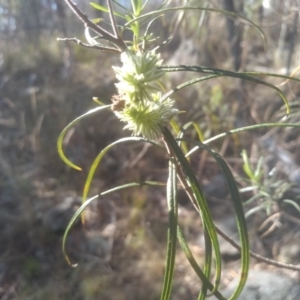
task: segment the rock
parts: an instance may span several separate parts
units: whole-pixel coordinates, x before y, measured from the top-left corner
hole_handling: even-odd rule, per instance
[[[299,283],[284,275],[273,273],[269,271],[259,270],[260,271],[250,270],[247,282],[242,293],[238,298],[238,300],[299,300],[300,290],[300,285]],[[227,298],[231,296],[233,292],[237,285],[239,278],[235,278],[224,291],[222,291],[223,296]],[[217,298],[213,297],[210,299],[214,300]]]
[[[282,245],[281,246],[279,250],[279,252],[277,260],[283,262],[283,263],[294,264],[298,264],[300,261],[300,243],[299,245],[300,240],[296,238],[293,238],[293,239]]]

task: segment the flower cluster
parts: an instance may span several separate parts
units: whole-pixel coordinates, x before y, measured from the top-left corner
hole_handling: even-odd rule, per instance
[[[174,101],[167,99],[162,100],[160,92],[161,88],[158,81],[165,73],[158,68],[161,64],[160,55],[153,51],[143,52],[133,52],[129,50],[121,54],[122,67],[113,67],[119,81],[116,85],[119,94],[113,98],[113,108],[118,118],[122,121],[127,123],[124,129],[132,130],[134,135],[141,135],[146,138],[154,140],[159,138],[161,134],[161,128],[167,125],[170,121],[179,111],[173,108]]]

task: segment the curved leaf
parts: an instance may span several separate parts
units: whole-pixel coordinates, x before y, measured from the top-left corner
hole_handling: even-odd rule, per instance
[[[284,102],[286,107],[287,112],[287,116],[290,112],[290,110],[288,102],[285,96],[281,90],[277,87],[274,85],[254,77],[247,75],[247,73],[242,73],[213,68],[202,66],[191,66],[181,65],[177,66],[162,66],[158,68],[166,72],[172,72],[185,71],[192,72],[205,73],[217,75],[221,76],[225,76],[237,78],[246,80],[259,84],[267,86],[277,91],[277,92],[280,96]],[[191,85],[189,81],[180,86],[180,88],[182,88]],[[193,84],[198,81],[195,81]]]
[[[108,8],[101,5],[97,3],[91,2],[90,1],[90,5],[94,8],[101,11],[108,13],[109,13],[109,9]],[[121,18],[126,19],[123,15],[118,13],[115,11],[113,11],[113,14]]]
[[[177,227],[177,236],[181,247],[187,258],[195,272],[201,280],[208,288],[210,291],[214,291],[214,287],[207,277],[201,269],[195,259],[192,253],[189,248],[187,243],[178,225]],[[215,290],[213,294],[220,300],[226,300],[218,290]]]
[[[201,217],[204,223],[203,225],[207,227],[207,232],[211,240],[215,254],[216,264],[216,279],[215,288],[217,288],[219,284],[221,275],[221,258],[220,249],[214,222],[213,223],[212,217],[205,198],[195,175],[191,168],[191,167],[173,136],[165,126],[162,130],[165,140],[173,154],[177,159],[183,171],[184,171],[185,179],[188,183],[189,187],[188,187],[192,192],[196,201],[195,205],[198,209]]]
[[[205,81],[210,79],[215,78],[222,76],[223,75],[209,75],[211,76],[207,76],[190,80],[179,85],[171,90],[162,96],[162,101],[168,98],[173,94],[181,89],[199,82]]]
[[[144,182],[135,182],[122,185],[119,186],[108,190],[101,193],[100,194],[90,198],[83,203],[78,209],[73,216],[68,224],[63,236],[62,245],[62,250],[65,258],[68,263],[74,267],[78,265],[76,264],[72,264],[66,252],[66,241],[70,230],[77,219],[82,213],[87,206],[93,201],[101,197],[114,192],[117,191],[128,188],[133,187],[148,185],[149,186],[163,186],[167,185],[165,183],[150,181],[146,181]]]
[[[204,277],[209,278],[211,273],[212,255],[212,244],[209,235],[208,235],[206,226],[203,227],[204,231],[205,251]],[[200,140],[203,139],[202,131],[201,130],[199,126],[194,122],[189,122],[183,126],[183,127],[184,132],[189,126],[193,125],[198,134]],[[199,295],[198,300],[203,300],[206,298],[208,286],[204,283],[203,284],[201,291]],[[177,133],[176,131],[177,135],[178,138],[182,137],[183,131],[178,128]],[[183,153],[185,154],[189,151],[185,150],[187,149],[186,143],[182,142],[183,146],[184,144]],[[216,286],[213,290],[214,293],[216,291],[218,287]],[[180,147],[181,141],[177,143]],[[205,224],[205,220],[202,220],[202,223]]]
[[[239,133],[245,131],[250,131],[250,130],[266,128],[273,127],[289,127],[300,128],[300,124],[282,123],[264,123],[262,124],[252,125],[239,128],[231,130],[228,131],[217,135],[204,141],[203,140],[203,144],[207,144],[211,143],[211,142],[230,135]],[[187,153],[186,156],[188,157],[200,148],[197,146],[196,146]]]
[[[238,285],[236,289],[230,299],[231,300],[237,299],[241,292],[246,282],[250,261],[250,254],[249,256],[250,249],[249,244],[247,226],[243,206],[237,186],[234,178],[230,169],[223,158],[211,148],[204,144],[196,141],[184,139],[177,139],[190,143],[199,145],[197,147],[204,149],[209,152],[211,156],[215,159],[223,173],[234,207],[236,214],[237,226],[240,238],[241,244],[241,264],[242,262],[240,280]]]
[[[284,75],[273,73],[263,72],[247,71],[245,72],[241,72],[242,74],[256,76],[260,76],[275,77],[284,79],[288,80],[292,80],[295,81],[300,82],[300,79],[295,77]]]
[[[169,163],[169,177],[167,183],[167,198],[169,219],[168,226],[167,250],[166,261],[166,267],[165,271],[163,288],[160,300],[170,300],[175,264],[176,249],[177,235],[177,227],[178,211],[177,188],[177,180],[176,163],[174,158],[170,156]]]
[[[211,273],[212,257],[212,242],[211,244],[210,236],[208,235],[206,226],[204,226],[204,231],[205,251],[205,259],[204,270],[204,274],[206,278],[210,278]],[[209,288],[204,282],[198,297],[198,300],[205,300],[207,295],[207,289]],[[213,288],[212,293],[214,293],[217,291],[218,287],[217,285]]]
[[[129,22],[127,22],[124,26],[126,27],[130,25],[134,22],[143,18],[172,11],[189,10],[199,10],[218,13],[237,18],[239,18],[247,22],[251,25],[256,28],[256,29],[260,34],[262,37],[265,50],[266,48],[266,39],[264,34],[262,30],[253,22],[247,18],[243,16],[236,13],[224,10],[220,10],[211,8],[195,6],[182,6],[180,7],[176,7],[160,9],[156,11],[154,11],[147,13],[135,18]]]
[[[139,137],[125,137],[127,138],[122,138],[110,144],[103,149],[97,156],[93,162],[89,171],[88,174],[87,178],[85,182],[82,200],[82,202],[85,202],[86,198],[87,198],[91,183],[94,176],[96,170],[105,154],[114,146],[121,143],[125,142],[136,141],[148,142],[152,144],[157,146],[162,147],[161,145],[153,141],[147,140],[143,138]]]
[[[59,155],[64,162],[71,167],[77,170],[82,170],[81,168],[77,166],[68,159],[65,155],[63,151],[63,140],[65,136],[69,129],[82,119],[96,112],[107,108],[111,106],[112,105],[107,105],[98,107],[95,108],[90,110],[86,113],[77,118],[67,125],[60,134],[57,143],[57,148]]]

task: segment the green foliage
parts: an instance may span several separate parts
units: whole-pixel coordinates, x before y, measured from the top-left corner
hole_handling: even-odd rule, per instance
[[[246,150],[243,150],[241,154],[244,162],[243,167],[244,171],[247,176],[246,180],[250,185],[242,189],[241,188],[241,192],[247,192],[252,191],[254,195],[243,204],[246,206],[254,205],[252,204],[256,202],[255,207],[251,208],[246,214],[246,217],[248,217],[255,213],[264,210],[269,217],[273,213],[277,213],[280,206],[280,202],[285,203],[288,205],[292,205],[298,212],[300,212],[300,208],[296,201],[289,199],[285,199],[284,195],[291,188],[292,184],[283,180],[278,179],[276,175],[277,172],[275,167],[269,174],[265,174],[263,169],[264,163],[264,158],[260,157],[254,170],[251,165]]]

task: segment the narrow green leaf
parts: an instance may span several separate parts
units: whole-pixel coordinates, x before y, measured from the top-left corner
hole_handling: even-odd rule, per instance
[[[261,210],[266,209],[266,206],[262,204],[253,208],[246,212],[248,213],[245,214],[245,218],[248,218],[253,214]]]
[[[246,221],[242,203],[238,189],[237,185],[230,169],[223,158],[211,148],[204,144],[193,140],[179,139],[193,144],[197,144],[199,148],[204,149],[209,152],[211,156],[215,159],[219,166],[224,176],[234,207],[236,214],[237,226],[241,243],[241,273],[239,283],[230,299],[231,300],[237,299],[241,292],[246,282],[250,261],[250,251]]]
[[[65,155],[63,149],[63,140],[65,136],[69,129],[82,119],[96,112],[107,108],[111,106],[112,105],[105,105],[107,106],[102,106],[94,108],[95,109],[90,110],[86,113],[77,118],[67,125],[63,130],[59,136],[57,143],[57,148],[59,155],[64,162],[71,167],[77,170],[81,170],[81,168],[77,166],[68,159]]]
[[[146,7],[149,2],[149,0],[146,0],[141,9],[141,11],[143,11],[145,7]]]
[[[210,238],[207,232],[207,230],[206,226],[204,226],[204,230],[205,250],[205,256],[204,275],[208,278],[209,278],[211,273],[212,255],[212,246]],[[183,130],[182,131],[178,129],[177,134],[179,139],[180,138],[181,138],[183,134],[188,128],[189,127],[193,125],[197,132],[200,140],[202,142],[203,138],[202,132],[199,126],[194,122],[188,122],[183,126]],[[206,299],[207,291],[208,286],[207,285],[203,283],[203,284],[202,288],[198,297],[198,300],[204,300]],[[187,148],[186,143],[184,142],[182,143],[186,146],[184,147]],[[202,220],[202,223],[205,224],[205,220]],[[182,142],[178,142],[179,147],[181,143]],[[184,150],[184,154],[188,153]],[[215,290],[214,288],[213,293]],[[201,214],[200,215],[202,218]]]
[[[256,183],[255,176],[251,166],[250,163],[247,153],[247,152],[244,148],[241,154],[244,164],[243,162],[243,169],[244,171],[250,179]]]
[[[168,232],[167,245],[166,266],[164,278],[164,282],[160,300],[170,300],[173,279],[175,266],[176,247],[177,235],[177,227],[178,211],[177,188],[177,183],[176,164],[174,158],[170,156],[169,163],[169,176],[167,184],[167,198],[169,214]]]
[[[94,2],[90,2],[90,5],[94,8],[101,11],[108,13],[109,13],[109,12],[108,8],[103,6],[99,4]],[[115,11],[113,11],[113,14],[124,19],[126,19],[125,16],[124,16],[120,14]]]
[[[291,80],[295,81],[300,82],[300,79],[298,78],[285,75],[278,74],[274,73],[263,72],[247,71],[246,72],[242,72],[242,74],[256,76],[260,76],[275,77],[285,79]]]
[[[214,291],[214,287],[202,270],[196,261],[191,251],[190,250],[188,245],[179,227],[177,227],[177,235],[180,246],[191,265],[197,275],[201,280],[208,288],[210,291]],[[213,294],[220,300],[226,300],[218,290],[215,290]]]
[[[145,49],[146,43],[147,38],[150,27],[158,18],[162,17],[162,15],[158,15],[160,16],[157,16],[151,20],[150,21],[147,25],[147,26],[142,38],[143,40],[143,49]]]
[[[249,199],[245,202],[244,201],[244,206],[246,206],[250,204],[258,199],[259,199],[263,196],[262,195],[260,192],[256,194]]]
[[[181,131],[179,126],[177,122],[173,119],[172,119],[170,123],[174,131],[177,135],[179,135]],[[182,149],[185,155],[188,151],[188,149],[186,143],[182,142],[183,143],[179,142],[178,144]]]
[[[259,84],[267,86],[275,90],[280,96],[285,104],[287,113],[288,116],[290,112],[290,109],[289,104],[285,96],[281,90],[277,87],[274,85],[254,77],[250,76],[245,73],[242,73],[213,68],[202,66],[187,66],[183,65],[181,66],[162,66],[158,68],[160,69],[167,72],[172,72],[185,71],[203,73],[213,74],[215,75],[232,77],[246,80]],[[179,87],[182,88],[191,85],[189,81]]]
[[[162,146],[155,142],[154,141],[146,140],[140,137],[125,137],[127,138],[122,138],[110,144],[103,149],[97,156],[93,162],[89,171],[88,174],[87,178],[85,182],[83,194],[82,199],[82,203],[83,201],[84,203],[87,198],[89,192],[90,186],[94,176],[96,170],[105,154],[114,146],[121,143],[127,142],[138,141],[145,142],[145,141],[157,146],[162,147]]]
[[[208,235],[206,227],[204,225],[204,231],[205,251],[205,257],[204,274],[206,278],[210,278],[211,274],[212,256],[212,244],[210,238],[210,236]],[[200,292],[198,298],[198,300],[204,300],[206,299],[208,286],[204,281]],[[215,288],[213,288],[212,292],[215,293],[217,289],[217,287]]]
[[[200,124],[198,124],[195,122],[190,122],[186,123],[183,127],[183,130],[186,130],[188,127],[193,126],[197,133],[198,137],[198,138],[202,143],[204,140],[204,135],[199,125]]]
[[[131,24],[131,22],[134,22],[143,18],[145,18],[159,14],[172,11],[189,10],[199,10],[218,13],[241,19],[247,22],[255,28],[260,34],[262,37],[265,50],[266,48],[266,38],[262,30],[253,22],[247,18],[241,15],[231,12],[224,10],[220,10],[211,8],[195,6],[183,6],[179,7],[173,7],[169,8],[161,9],[147,13],[144,14],[137,17],[124,25],[127,26]]]
[[[79,216],[80,216],[86,207],[93,201],[101,197],[120,190],[132,187],[145,186],[145,185],[150,186],[165,186],[166,184],[161,182],[149,181],[145,181],[143,182],[135,182],[122,185],[116,187],[108,190],[88,199],[80,206],[71,219],[67,226],[66,230],[65,230],[62,242],[62,250],[65,258],[68,263],[69,264],[75,267],[78,264],[72,264],[67,254],[66,249],[66,241],[70,230]]]
[[[221,257],[219,243],[214,223],[212,219],[210,211],[207,204],[206,200],[200,187],[198,181],[193,172],[190,165],[187,160],[170,131],[165,127],[162,130],[164,138],[171,150],[179,161],[181,167],[185,174],[186,178],[193,193],[195,197],[201,218],[203,221],[209,235],[210,236],[215,254],[216,264],[216,279],[215,288],[217,289],[220,282],[221,272]]]
[[[208,80],[214,78],[220,77],[223,75],[211,75],[207,76],[190,80],[184,83],[179,85],[171,90],[162,96],[162,101],[168,98],[173,94],[181,89],[192,85],[196,83]]]
[[[217,135],[204,141],[203,144],[208,144],[212,142],[230,135],[235,134],[242,132],[247,131],[258,129],[277,127],[287,127],[300,128],[300,124],[284,123],[264,123],[262,124],[252,125],[239,128],[231,130],[228,131]],[[193,148],[185,155],[188,157],[200,148],[197,146]]]
[[[141,12],[142,6],[142,0],[131,0],[132,7],[134,14],[134,16],[138,17],[138,15],[139,17]]]
[[[300,212],[300,206],[293,200],[288,199],[284,199],[283,202],[286,203],[290,204],[290,205],[294,206],[295,209],[299,212]]]
[[[263,157],[260,157],[258,161],[256,169],[254,173],[255,179],[256,177],[256,182],[259,183],[264,173],[263,168],[263,161],[264,161]]]

